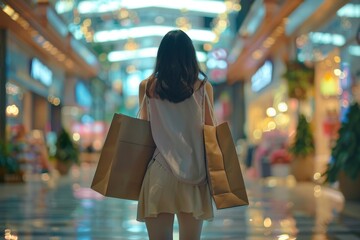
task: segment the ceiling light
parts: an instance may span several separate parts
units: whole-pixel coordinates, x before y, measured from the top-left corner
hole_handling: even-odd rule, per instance
[[[324,44],[331,44],[337,46],[342,46],[345,44],[346,40],[344,36],[339,34],[326,33],[318,32],[311,32],[309,35],[311,40],[313,43]]]
[[[337,15],[341,17],[358,18],[360,18],[360,4],[355,4],[349,3],[345,5],[337,11]]]
[[[144,48],[136,50],[113,51],[108,54],[108,61],[113,62],[130,60],[134,59],[149,58],[156,58],[158,49],[158,48],[153,47],[155,48]],[[197,51],[196,53],[198,61],[201,62],[205,62],[207,58],[206,54],[203,52],[199,52]]]
[[[184,10],[212,14],[218,14],[226,12],[226,4],[221,1],[211,1],[201,0],[197,1],[189,0],[176,1],[162,0],[143,1],[137,0],[138,1],[130,0],[123,0],[91,1],[81,1],[78,5],[78,9],[80,14],[100,13],[116,11],[122,8],[133,9],[137,9],[154,7],[180,10]]]
[[[104,42],[121,40],[130,39],[128,38],[134,39],[143,37],[156,36],[164,36],[168,32],[175,29],[171,26],[165,26],[149,25],[151,26],[136,27],[125,29],[110,30],[104,31],[99,31],[94,34],[94,42]],[[193,41],[211,42],[216,38],[216,34],[209,30],[193,29],[186,31],[186,32]]]
[[[360,46],[350,45],[352,46],[349,46],[348,50],[351,55],[356,56],[360,56]]]

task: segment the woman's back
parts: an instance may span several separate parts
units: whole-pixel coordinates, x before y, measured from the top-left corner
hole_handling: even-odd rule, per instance
[[[185,182],[194,184],[198,184],[205,180],[206,172],[205,174],[204,159],[203,138],[204,112],[203,114],[204,104],[204,84],[202,84],[190,97],[178,103],[174,103],[167,100],[162,100],[158,98],[152,97],[148,99],[148,107],[150,122],[154,140],[160,153],[156,159],[166,164],[176,177]]]

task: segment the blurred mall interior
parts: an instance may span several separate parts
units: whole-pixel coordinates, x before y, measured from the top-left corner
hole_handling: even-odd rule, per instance
[[[203,239],[278,239],[351,240],[360,239],[360,66],[360,0],[102,0],[0,0],[0,235],[4,233],[4,239],[147,239],[145,224],[136,222],[136,202],[103,197],[89,188],[110,123],[115,111],[135,117],[139,109],[138,90],[139,82],[152,74],[158,46],[163,36],[171,29],[183,29],[193,41],[200,64],[214,88],[215,112],[218,122],[229,121],[250,200],[250,206],[215,211],[215,219],[204,224]]]

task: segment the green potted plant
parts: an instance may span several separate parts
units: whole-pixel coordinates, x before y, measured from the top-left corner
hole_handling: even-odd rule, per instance
[[[288,62],[286,67],[287,69],[283,76],[287,81],[288,87],[288,96],[291,98],[295,98],[300,100],[304,100],[307,98],[309,90],[310,90],[314,83],[314,70],[308,67],[304,64],[300,62],[295,61],[291,61],[289,62]]]
[[[338,133],[339,135],[337,140],[331,152],[331,161],[325,174],[326,176],[326,181],[331,183],[334,182],[339,181],[339,188],[346,200],[355,200],[360,201],[360,193],[359,189],[360,181],[360,108],[359,103],[353,103],[349,108],[346,114],[345,119],[342,123]]]
[[[79,150],[75,143],[72,141],[69,134],[65,129],[61,129],[57,136],[56,147],[55,155],[56,163],[56,167],[60,174],[62,175],[66,175],[73,164],[79,164]]]
[[[290,145],[289,150],[292,156],[291,167],[291,171],[293,175],[297,181],[310,181],[313,179],[314,167],[314,150],[315,152],[314,140],[310,125],[305,116],[306,115],[300,114],[298,118],[298,122],[294,142]]]

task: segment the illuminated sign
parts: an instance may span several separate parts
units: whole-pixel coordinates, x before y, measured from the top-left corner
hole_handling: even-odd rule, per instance
[[[267,60],[256,72],[252,77],[251,80],[251,88],[253,92],[258,92],[270,84],[272,80],[273,65],[271,61],[269,60]]]
[[[35,79],[39,81],[46,86],[51,86],[53,79],[52,80],[53,75],[52,71],[46,66],[38,59],[37,58],[33,58],[31,62],[30,69],[30,76]]]
[[[88,88],[82,81],[78,81],[75,86],[75,98],[78,105],[85,107],[91,107],[92,103],[92,96]]]

